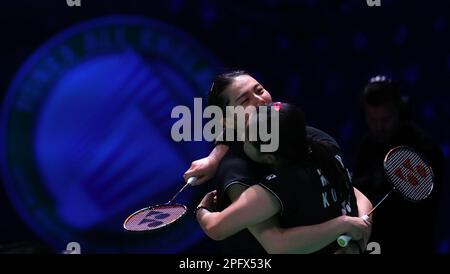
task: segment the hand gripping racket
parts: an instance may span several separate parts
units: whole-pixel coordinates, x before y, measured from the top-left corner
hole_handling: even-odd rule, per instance
[[[392,187],[392,188],[370,212],[360,218],[366,221],[376,208],[395,190],[405,199],[414,202],[418,202],[427,198],[431,194],[434,183],[434,175],[432,169],[418,153],[411,148],[404,146],[399,146],[390,150],[386,155],[384,161],[384,171]],[[342,235],[336,240],[341,247],[346,247],[351,239],[351,237],[347,235]]]
[[[190,177],[187,182],[167,203],[163,204],[150,206],[139,210],[130,215],[124,222],[123,226],[126,231],[133,232],[141,232],[152,231],[166,227],[171,224],[180,219],[185,214],[187,210],[186,206],[182,204],[172,203],[179,194],[189,185],[194,185],[197,181],[197,177]]]

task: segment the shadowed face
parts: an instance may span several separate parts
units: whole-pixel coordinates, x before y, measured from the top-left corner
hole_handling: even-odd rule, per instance
[[[243,146],[244,152],[252,161],[262,164],[265,164],[272,165],[276,163],[276,157],[272,154],[258,152],[260,151],[250,143],[251,142],[246,141]]]
[[[371,106],[367,104],[365,106],[366,119],[372,136],[379,142],[388,142],[392,138],[399,126],[399,115],[398,111],[393,104],[390,104],[378,106]]]

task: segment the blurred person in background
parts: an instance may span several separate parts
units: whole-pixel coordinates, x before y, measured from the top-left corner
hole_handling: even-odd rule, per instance
[[[367,196],[374,205],[386,194],[390,191],[391,186],[384,175],[383,160],[388,151],[397,146],[409,146],[416,150],[432,167],[435,177],[435,183],[433,191],[428,199],[419,203],[415,203],[405,200],[398,194],[394,192],[375,212],[373,230],[371,240],[380,243],[382,254],[393,254],[416,253],[430,254],[434,253],[434,234],[438,208],[438,200],[442,186],[443,166],[444,158],[439,146],[428,134],[412,121],[412,109],[408,98],[401,95],[399,85],[387,76],[377,76],[370,79],[364,90],[362,96],[362,105],[369,131],[363,139],[359,148],[353,178],[354,186]]]

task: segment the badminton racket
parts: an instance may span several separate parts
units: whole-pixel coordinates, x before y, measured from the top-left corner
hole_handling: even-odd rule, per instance
[[[163,204],[155,205],[144,208],[137,211],[130,215],[124,222],[123,226],[126,231],[133,232],[145,232],[152,231],[166,227],[171,224],[178,220],[183,216],[184,216],[187,210],[186,206],[182,204],[174,203],[173,202],[176,198],[186,187],[190,185],[194,185],[197,181],[197,177],[190,177],[185,184],[167,203]]]
[[[392,188],[378,203],[369,213],[361,217],[363,220],[367,221],[373,212],[393,191],[397,191],[403,198],[412,202],[418,202],[424,200],[431,194],[434,184],[434,175],[431,167],[416,151],[409,147],[403,146],[399,146],[390,150],[386,155],[383,163],[385,174],[392,187]],[[341,247],[346,247],[352,238],[347,235],[342,235],[336,240]]]

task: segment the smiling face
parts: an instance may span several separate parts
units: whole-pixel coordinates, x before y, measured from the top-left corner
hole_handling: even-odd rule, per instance
[[[271,94],[257,81],[252,77],[247,74],[245,75],[241,75],[234,78],[231,83],[227,86],[223,92],[223,96],[225,96],[228,106],[241,106],[244,108],[245,118],[245,125],[247,125],[249,116],[253,113],[255,109],[254,107],[262,106],[272,102]]]
[[[249,75],[241,75],[234,78],[230,85],[224,90],[224,94],[228,99],[227,105],[232,106],[243,106],[245,110],[245,107],[252,106],[257,107],[273,102],[270,93],[258,82],[254,78]]]

